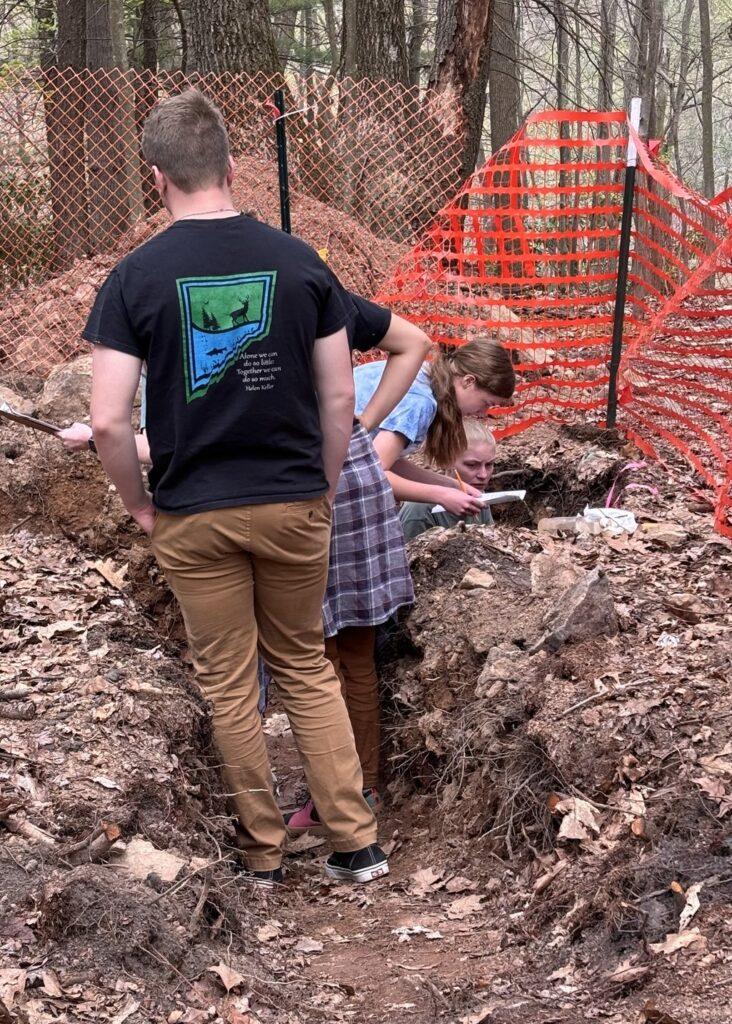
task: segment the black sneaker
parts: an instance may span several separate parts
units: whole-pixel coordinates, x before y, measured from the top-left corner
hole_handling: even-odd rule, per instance
[[[283,884],[284,879],[282,869],[280,868],[264,871],[255,871],[242,868],[239,873],[241,878],[245,881],[249,881],[254,885],[263,889],[273,890],[277,886]]]
[[[377,844],[373,844],[360,850],[352,852],[335,852],[326,860],[325,871],[328,876],[335,879],[359,883],[365,883],[389,875],[389,869],[387,856]]]

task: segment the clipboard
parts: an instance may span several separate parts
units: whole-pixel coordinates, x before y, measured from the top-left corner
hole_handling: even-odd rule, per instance
[[[45,421],[32,416],[20,413],[14,410],[5,401],[0,401],[0,417],[11,420],[29,428],[53,435],[57,435],[62,428]]]
[[[487,505],[489,506],[525,500],[526,490],[514,490],[510,491],[484,492],[476,500],[482,505]],[[444,506],[436,505],[431,509],[432,513],[445,512]]]

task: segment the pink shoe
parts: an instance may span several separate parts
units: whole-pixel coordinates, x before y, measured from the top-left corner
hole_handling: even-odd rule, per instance
[[[323,834],[325,830],[320,820],[313,801],[310,797],[301,808],[284,814],[284,820],[288,833],[292,836],[298,836],[308,832]]]
[[[284,820],[288,833],[293,836],[298,836],[308,832],[312,834],[325,834],[325,829],[320,819],[312,798],[309,798],[301,808],[284,814]],[[376,787],[363,790],[363,796],[375,815],[379,813],[382,802]]]

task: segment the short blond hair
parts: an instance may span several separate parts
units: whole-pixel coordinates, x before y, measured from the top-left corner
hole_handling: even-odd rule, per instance
[[[463,420],[467,443],[466,448],[472,444],[489,443],[496,444],[495,438],[488,426],[487,421],[483,418],[470,417]]]
[[[228,135],[221,112],[211,100],[198,90],[192,88],[159,102],[153,109],[145,123],[142,136],[142,151],[148,163],[157,166],[182,192],[191,193],[200,189],[223,185],[229,168],[229,144]]]

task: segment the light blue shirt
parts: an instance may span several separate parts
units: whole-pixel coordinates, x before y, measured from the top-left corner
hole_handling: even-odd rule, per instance
[[[408,443],[403,454],[408,454],[417,450],[425,439],[437,411],[437,403],[430,385],[430,378],[426,365],[423,365],[408,392],[391,413],[383,420],[378,429],[392,431],[405,437]],[[357,415],[361,414],[373,395],[382,377],[386,364],[385,360],[363,363],[354,369],[355,395],[355,410]]]

